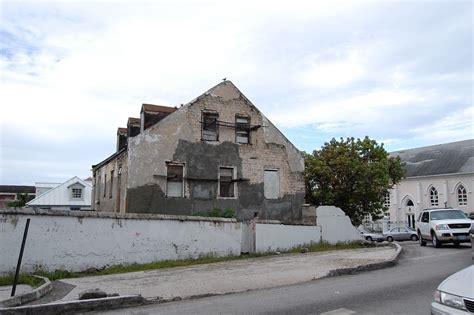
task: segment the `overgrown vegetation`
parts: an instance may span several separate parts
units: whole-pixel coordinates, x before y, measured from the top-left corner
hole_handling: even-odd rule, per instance
[[[227,209],[229,208],[223,210],[219,208],[212,208],[214,209],[210,209],[207,211],[196,212],[192,214],[193,216],[212,217],[231,218],[236,218],[235,210],[231,209]]]
[[[41,286],[44,282],[42,279],[26,274],[19,274],[18,284],[24,284],[29,285],[34,288]],[[5,276],[0,276],[0,286],[12,285],[14,281],[14,274],[9,274]]]
[[[399,157],[391,158],[386,150],[374,140],[365,137],[364,139],[342,138],[338,141],[334,138],[320,149],[305,155],[306,200],[316,206],[325,205],[333,205],[342,209],[348,215],[355,226],[359,226],[366,215],[371,215],[373,220],[382,218],[383,212],[387,210],[384,206],[384,198],[389,189],[399,182],[405,176],[405,170]]]
[[[268,253],[244,254],[237,256],[216,257],[212,256],[204,256],[197,259],[175,260],[171,260],[155,262],[144,264],[118,265],[112,266],[99,270],[91,268],[90,270],[82,272],[72,272],[61,270],[57,270],[53,272],[38,271],[34,273],[47,278],[52,281],[67,278],[74,278],[124,273],[158,269],[204,264],[214,263],[260,257],[264,257],[276,255],[273,251]],[[371,247],[376,245],[358,242],[348,243],[340,243],[333,245],[324,242],[309,245],[296,247],[284,253],[300,253],[304,250],[310,252],[320,252],[333,250],[352,249]],[[0,285],[8,285],[13,283],[13,276],[0,277]],[[21,274],[20,279],[26,284],[31,284],[25,281],[33,281],[32,279],[40,280],[29,275]]]
[[[33,196],[31,196],[26,193],[17,193],[16,198],[18,200],[8,202],[6,205],[10,208],[20,208],[25,206],[27,202],[31,201],[33,198]]]

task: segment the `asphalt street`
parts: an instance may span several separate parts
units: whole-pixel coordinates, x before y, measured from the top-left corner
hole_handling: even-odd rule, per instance
[[[467,244],[460,247],[446,245],[438,249],[431,246],[421,247],[416,242],[404,242],[402,252],[399,258],[399,262],[395,267],[367,272],[353,275],[322,279],[301,284],[269,289],[190,300],[103,312],[97,312],[97,314],[133,314],[137,315],[154,314],[429,314],[429,308],[434,291],[440,282],[449,275],[468,266],[473,263],[471,247]]]

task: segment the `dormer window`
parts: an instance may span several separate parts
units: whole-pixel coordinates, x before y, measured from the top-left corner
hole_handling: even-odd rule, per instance
[[[219,130],[218,128],[219,124],[218,123],[219,115],[216,113],[202,113],[202,140],[209,141],[218,141]]]
[[[81,184],[78,182],[76,182],[76,183],[69,186],[68,187],[69,192],[70,200],[84,200],[84,192],[85,186]]]

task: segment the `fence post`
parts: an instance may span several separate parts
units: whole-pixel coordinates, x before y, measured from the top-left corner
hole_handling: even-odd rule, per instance
[[[11,297],[13,297],[15,294],[17,284],[18,280],[21,263],[24,251],[24,249],[28,232],[30,222],[30,218],[28,218],[26,222],[23,238],[22,242],[19,256],[17,265],[16,270],[15,276],[11,293]]]

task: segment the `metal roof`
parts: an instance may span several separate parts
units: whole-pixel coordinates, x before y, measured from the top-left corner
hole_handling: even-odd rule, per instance
[[[396,151],[389,154],[393,157],[398,156],[406,163],[406,177],[430,176],[437,175],[467,173],[474,173],[474,139],[467,140],[430,146],[405,150]]]

